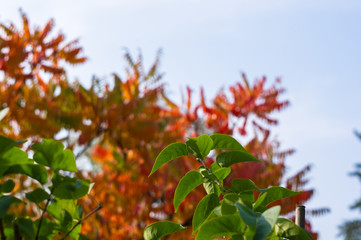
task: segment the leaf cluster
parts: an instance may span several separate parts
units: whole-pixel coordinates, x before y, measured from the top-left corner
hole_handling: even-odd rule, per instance
[[[215,134],[210,136],[204,135],[190,139],[184,143],[174,143],[163,149],[156,159],[150,176],[166,163],[176,158],[188,156],[202,165],[197,170],[189,171],[179,182],[174,195],[174,207],[176,212],[182,202],[192,190],[202,184],[207,194],[198,204],[194,213],[192,222],[193,234],[196,234],[195,240],[208,240],[223,237],[229,237],[233,240],[252,240],[277,239],[312,240],[311,235],[288,219],[278,217],[282,208],[278,206],[268,207],[275,201],[293,196],[299,193],[279,186],[261,189],[250,179],[232,179],[232,188],[224,186],[223,181],[231,172],[230,166],[237,163],[259,161],[242,147],[235,139],[227,135]],[[159,221],[146,227],[143,235],[145,240],[157,240],[168,235],[185,229],[183,225],[168,221]],[[217,157],[215,162],[209,167],[203,162],[210,152],[215,149],[223,150]],[[259,193],[258,197],[254,198],[257,191]]]
[[[52,239],[56,236],[60,239],[70,238],[71,239],[88,239],[80,233],[83,216],[83,210],[81,206],[77,204],[77,200],[87,195],[91,188],[90,180],[83,180],[75,177],[71,177],[71,173],[77,171],[74,155],[70,150],[64,149],[64,145],[60,142],[48,139],[44,139],[41,143],[36,143],[31,147],[34,152],[32,159],[23,151],[18,147],[25,141],[15,141],[0,135],[0,181],[3,182],[0,186],[0,235],[2,240],[9,239],[41,240]],[[38,187],[26,192],[15,192],[17,183],[14,181],[18,175],[25,175],[37,182]],[[34,218],[26,215],[16,215],[11,208],[24,204],[34,204],[41,211],[41,215]],[[25,200],[18,197],[22,195],[25,195]]]

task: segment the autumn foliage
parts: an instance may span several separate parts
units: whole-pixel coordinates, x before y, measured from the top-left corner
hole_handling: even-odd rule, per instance
[[[313,190],[304,190],[307,181],[304,176],[311,168],[307,166],[294,176],[284,180],[285,166],[285,159],[293,150],[281,151],[277,141],[271,139],[270,126],[277,125],[278,121],[272,118],[272,113],[282,110],[289,105],[288,101],[282,100],[280,96],[284,91],[279,85],[280,79],[268,87],[265,76],[251,84],[243,74],[240,82],[217,94],[213,99],[207,101],[203,88],[199,94],[200,98],[198,102],[193,102],[195,92],[189,87],[181,104],[177,104],[170,99],[165,90],[162,75],[159,71],[159,56],[146,72],[141,57],[134,59],[129,54],[125,54],[128,63],[125,76],[112,75],[112,81],[108,83],[95,78],[90,88],[85,88],[78,82],[69,82],[66,77],[64,68],[65,64],[80,64],[86,61],[76,41],[66,42],[63,34],[52,34],[53,21],[49,21],[43,28],[30,29],[27,16],[22,13],[23,27],[19,29],[12,25],[0,25],[0,73],[4,74],[0,82],[0,109],[9,108],[9,112],[0,123],[0,134],[19,139],[27,138],[36,143],[43,138],[54,138],[59,139],[77,154],[78,161],[84,162],[84,170],[79,175],[90,177],[95,184],[92,194],[103,204],[104,208],[83,225],[82,232],[94,239],[141,239],[143,230],[146,225],[160,219],[172,220],[189,226],[196,204],[205,193],[199,187],[180,207],[177,214],[173,214],[172,196],[179,179],[196,164],[180,159],[171,163],[149,178],[148,177],[158,152],[172,142],[183,141],[188,137],[204,134],[219,133],[232,135],[239,139],[251,139],[244,144],[246,149],[260,159],[263,163],[241,164],[233,167],[231,178],[250,178],[261,188],[285,183],[286,188],[305,191],[289,199],[281,200],[283,214],[292,218],[296,205],[305,203],[313,196]],[[178,239],[190,239],[191,233],[187,231],[187,235],[177,234]],[[89,200],[85,212],[95,208]],[[212,157],[207,159],[208,165],[215,161]],[[306,230],[312,231],[309,222]],[[317,213],[328,211],[321,209]]]

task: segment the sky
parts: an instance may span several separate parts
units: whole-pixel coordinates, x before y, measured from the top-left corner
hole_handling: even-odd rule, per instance
[[[84,65],[68,69],[69,79],[78,79],[85,85],[89,84],[93,75],[106,78],[113,72],[122,73],[125,63],[123,56],[127,48],[135,57],[141,51],[146,65],[152,63],[158,50],[162,48],[161,69],[164,74],[168,92],[175,101],[180,101],[180,91],[189,85],[197,91],[201,87],[205,88],[207,99],[212,98],[221,87],[225,88],[241,80],[240,73],[245,72],[251,82],[266,75],[268,84],[272,84],[277,76],[282,78],[282,86],[288,91],[281,98],[290,100],[291,104],[287,109],[274,115],[281,122],[272,130],[284,149],[294,148],[297,152],[286,159],[287,175],[292,175],[308,164],[312,164],[312,170],[308,175],[309,181],[308,188],[316,188],[314,198],[305,205],[307,209],[329,207],[332,213],[311,219],[313,228],[319,232],[321,240],[338,239],[338,226],[346,219],[361,218],[360,213],[349,210],[349,206],[361,196],[361,185],[357,179],[349,176],[357,162],[361,162],[361,143],[352,132],[356,129],[361,130],[361,82],[361,0],[305,0],[301,1],[287,0],[228,0],[224,1],[204,0],[106,0],[102,1],[84,0],[71,1],[19,0],[0,0],[0,22],[13,22],[20,27],[19,7],[28,15],[31,25],[44,25],[47,20],[54,17],[57,31],[61,30],[69,40],[78,38],[89,61]]]

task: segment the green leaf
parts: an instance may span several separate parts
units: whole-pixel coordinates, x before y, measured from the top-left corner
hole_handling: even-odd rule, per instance
[[[285,198],[293,196],[299,193],[282,187],[276,186],[272,187],[264,190],[260,195],[254,205],[254,210],[259,212],[263,212],[267,209],[267,205],[275,201]]]
[[[244,240],[245,239],[243,234],[236,234],[238,235],[234,235],[228,240]]]
[[[176,158],[182,157],[184,156],[188,156],[188,153],[186,145],[183,143],[174,143],[167,146],[167,147],[163,149],[157,157],[154,164],[151,173],[148,175],[150,176],[162,166],[166,163]]]
[[[221,211],[222,215],[231,215],[237,212],[236,203],[236,202],[240,201],[240,199],[238,195],[234,193],[230,193],[225,195],[221,203]]]
[[[15,239],[14,233],[14,229],[12,225],[11,227],[7,227],[4,229],[4,233],[6,237],[6,239]]]
[[[254,182],[249,179],[243,179],[239,178],[241,179],[236,179],[232,180],[232,191],[237,192],[235,193],[239,193],[246,192],[256,190],[261,191],[256,185]]]
[[[192,190],[204,182],[201,174],[197,171],[193,170],[187,173],[180,181],[175,191],[174,198],[174,202],[175,212],[177,212],[178,208],[181,203],[185,198]]]
[[[213,239],[217,237],[230,236],[238,234],[243,232],[244,226],[244,224],[239,215],[224,215],[226,216],[222,216],[215,218],[214,218],[202,224],[196,237],[195,240],[209,240]]]
[[[212,181],[208,180],[206,180],[203,184],[204,189],[206,190],[207,194],[215,193],[218,196],[220,196],[221,192],[221,190],[219,186],[217,184]]]
[[[77,207],[77,200],[73,199],[57,199],[57,203],[61,208],[61,209],[65,210],[74,218],[79,218],[79,215]]]
[[[60,231],[65,234],[69,231],[73,224],[73,219],[70,213],[67,211],[63,209],[62,212],[61,222],[60,227]]]
[[[290,240],[313,240],[309,233],[291,221],[287,219],[283,218],[278,218],[274,228],[275,234],[279,237],[286,238]]]
[[[216,162],[212,163],[212,164],[210,168],[211,172],[215,172],[217,170],[221,168],[217,162]]]
[[[26,217],[19,217],[15,220],[15,224],[18,226],[20,234],[20,235],[26,239],[35,239],[35,227],[33,222],[30,218]]]
[[[62,176],[58,174],[54,174],[53,178],[52,179],[53,185],[52,190],[53,188],[53,195],[61,199],[78,199],[84,196],[88,193],[90,185],[90,182],[87,180],[80,180],[75,178],[71,178],[66,176]]]
[[[59,231],[65,234],[68,232],[73,225],[73,219],[70,213],[67,211],[63,209],[62,209],[60,217]]]
[[[246,151],[240,143],[235,139],[231,136],[223,134],[214,134],[209,137],[213,140],[213,145],[212,149],[216,149],[233,150],[242,150]]]
[[[9,193],[14,189],[15,185],[15,183],[10,179],[5,182],[6,183],[0,184],[0,193]]]
[[[42,188],[38,188],[29,193],[26,193],[26,198],[30,201],[38,204],[43,201],[49,198],[50,195],[43,189]]]
[[[0,135],[0,155],[1,155],[5,152],[13,147],[17,146],[27,141],[15,141],[9,138],[3,137],[5,136]]]
[[[256,230],[257,224],[257,218],[260,214],[255,212],[251,209],[237,202],[236,204],[235,204],[240,215],[246,225],[252,230]]]
[[[77,205],[76,210],[73,215],[74,218],[78,220],[80,220],[82,218],[83,214],[83,209],[81,205]],[[75,203],[76,205],[76,202]]]
[[[210,217],[212,217],[219,216],[217,217],[222,216],[221,210],[221,206],[220,205],[216,207],[211,214]]]
[[[150,225],[145,228],[143,236],[145,240],[159,240],[160,238],[179,231],[186,229],[186,228],[179,224],[168,221],[160,221]]]
[[[43,220],[40,229],[39,235],[39,239],[41,239],[52,240],[55,236],[57,233],[57,229],[59,229],[59,227],[58,225],[47,218],[43,218]],[[39,218],[35,221],[35,226],[37,230],[38,227],[38,223],[39,225],[40,218]]]
[[[202,174],[203,178],[203,186],[207,193],[208,194],[214,193],[218,195],[216,196],[220,196],[221,192],[221,190],[218,184],[215,183],[216,179],[217,181],[217,176],[212,173],[212,172],[210,173],[202,166],[199,167],[199,172]],[[222,184],[222,182],[220,179],[219,183]]]
[[[260,161],[248,152],[244,150],[245,151],[233,151],[223,152],[217,156],[216,160],[218,164],[222,167],[228,167],[234,164],[243,162],[252,161],[256,161],[260,162]]]
[[[1,218],[5,215],[9,208],[10,208],[11,204],[21,203],[22,201],[12,196],[2,196],[0,199],[0,218]]]
[[[227,167],[223,168],[220,168],[213,172],[213,173],[217,178],[220,181],[224,180],[231,172],[231,169]]]
[[[81,224],[80,224],[76,227],[75,227],[73,231],[69,234],[69,238],[77,240],[79,239],[81,232]],[[73,227],[76,223],[76,221],[73,221],[72,226]]]
[[[33,161],[29,159],[27,154],[19,148],[14,147],[10,149],[9,149],[1,154],[0,157],[0,168],[2,168],[12,166],[18,164],[26,164],[33,163]]]
[[[193,140],[194,140],[196,144],[200,154],[200,158],[203,160],[207,157],[213,146],[213,142],[209,135],[204,134],[194,138],[189,138]]]
[[[254,203],[254,194],[253,192],[254,190],[263,191],[257,187],[254,182],[249,179],[234,179],[232,182],[232,191],[238,194],[241,199],[242,203],[248,207],[252,208],[252,204]]]
[[[210,215],[213,211],[215,207],[219,206],[219,200],[217,195],[215,194],[209,194],[204,197],[198,204],[194,213],[192,222],[193,230],[193,234],[197,231],[203,222],[208,219]]]
[[[196,141],[193,139],[191,138],[186,141],[186,143],[187,151],[195,156],[196,158],[204,160],[203,159],[203,157],[201,151],[198,146]]]
[[[62,218],[62,208],[60,204],[58,204],[57,200],[52,200],[47,209],[47,212],[54,218],[60,221]]]
[[[7,168],[7,169],[3,174],[3,176],[10,174],[23,174],[28,176],[38,181],[42,184],[44,184],[47,182],[48,178],[48,174],[46,170],[43,166],[31,164],[17,164]]]
[[[239,199],[240,197],[240,202],[241,202],[246,206],[252,209],[253,209],[254,197],[254,193],[253,191],[250,191],[246,192],[238,193]]]
[[[257,218],[257,222],[256,233],[254,237],[254,240],[261,240],[265,239],[272,230],[276,222],[281,209],[280,206],[275,206],[271,208],[262,213],[262,215]]]
[[[77,170],[74,155],[69,149],[64,150],[64,145],[60,142],[54,140],[48,139],[42,139],[44,140],[40,143],[35,144],[30,147],[35,151],[33,158],[37,163],[50,167],[54,170],[64,170],[74,172],[78,171]]]
[[[240,215],[244,222],[249,228],[247,230],[245,234],[247,239],[262,240],[266,238],[271,231],[276,222],[278,216],[280,212],[280,206],[276,206],[271,208],[267,210],[262,214],[255,212],[251,209],[239,203],[236,203],[236,206]]]
[[[91,240],[85,235],[80,233],[79,236],[79,240]]]

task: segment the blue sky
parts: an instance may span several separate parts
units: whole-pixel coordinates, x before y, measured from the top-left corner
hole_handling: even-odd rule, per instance
[[[346,219],[361,217],[358,212],[349,211],[348,207],[361,195],[361,185],[356,179],[348,176],[356,162],[361,162],[361,144],[351,132],[355,129],[361,130],[361,82],[361,2],[357,0],[320,0],[316,1],[268,0],[240,0],[236,1],[190,0],[175,1],[169,0],[108,0],[100,1],[82,0],[74,1],[14,0],[10,1],[0,0],[0,22],[12,21],[20,25],[19,8],[28,14],[32,25],[43,25],[50,17],[55,19],[57,28],[66,34],[68,40],[78,38],[90,60],[86,65],[68,69],[70,79],[78,78],[85,84],[89,84],[92,74],[105,77],[114,72],[121,73],[125,64],[123,57],[125,47],[134,55],[141,51],[147,64],[152,62],[158,49],[162,48],[161,68],[164,73],[168,91],[176,101],[180,101],[180,89],[188,85],[195,89],[203,86],[209,99],[222,87],[226,87],[240,80],[240,71],[245,72],[250,80],[266,75],[270,84],[277,77],[282,77],[282,86],[288,90],[283,98],[291,100],[291,107],[275,115],[281,123],[272,131],[284,148],[295,148],[297,152],[286,160],[290,175],[310,163],[314,166],[309,176],[311,180],[308,186],[317,189],[314,198],[307,204],[306,208],[331,207],[331,213],[325,216],[311,219],[314,228],[320,232],[321,240],[337,239],[338,226]]]

